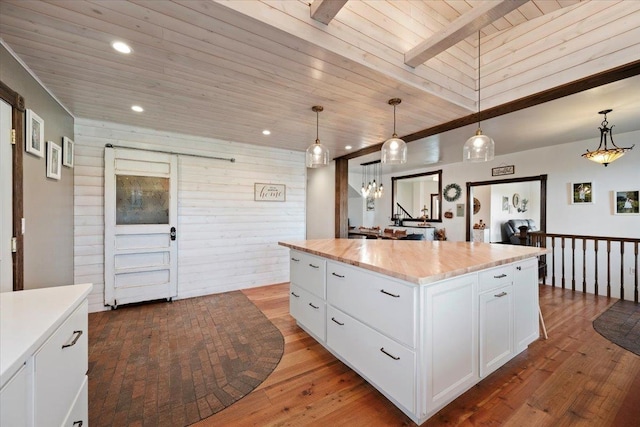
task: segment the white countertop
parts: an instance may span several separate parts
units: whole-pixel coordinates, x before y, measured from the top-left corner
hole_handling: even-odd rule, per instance
[[[36,349],[43,344],[47,337],[57,328],[61,325],[66,317],[73,312],[87,296],[93,287],[92,283],[12,292],[0,293],[0,388],[4,385]]]

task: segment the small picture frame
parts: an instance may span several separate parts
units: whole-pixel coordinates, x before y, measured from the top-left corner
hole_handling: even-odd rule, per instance
[[[63,137],[62,152],[63,156],[62,160],[62,164],[67,167],[73,168],[74,164],[74,141],[67,137]]]
[[[25,139],[26,151],[38,157],[44,157],[45,148],[44,133],[44,120],[33,111],[27,108],[26,113],[26,135]]]
[[[368,196],[366,199],[366,210],[369,211],[374,211],[375,209],[375,200],[373,196]]]
[[[509,211],[509,200],[508,196],[503,196],[502,199],[502,211]]]
[[[60,146],[51,141],[47,141],[47,151],[46,164],[47,170],[46,174],[47,178],[51,178],[57,180],[61,180],[62,154],[62,150]]]
[[[630,191],[613,191],[613,206],[615,215],[640,215],[640,190],[634,190]]]
[[[584,182],[580,183],[571,183],[571,204],[594,204],[593,195],[593,187],[592,182]]]

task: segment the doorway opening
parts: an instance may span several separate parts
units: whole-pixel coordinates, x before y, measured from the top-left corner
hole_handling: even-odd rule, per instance
[[[510,219],[532,219],[535,223],[538,231],[546,232],[546,198],[547,174],[543,175],[515,178],[499,179],[487,181],[466,182],[467,203],[466,241],[472,241],[473,236],[474,224],[478,224],[481,218],[485,224],[484,241],[496,243],[509,243],[509,236],[505,236],[503,224]]]

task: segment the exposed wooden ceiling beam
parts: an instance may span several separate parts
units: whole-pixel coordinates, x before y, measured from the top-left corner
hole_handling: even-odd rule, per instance
[[[346,3],[349,0],[314,0],[310,8],[310,14],[311,18],[327,25],[337,14]]]
[[[640,75],[640,60],[639,60],[559,86],[534,94],[476,113],[466,116],[407,135],[400,137],[407,143],[422,139],[430,136],[439,134],[471,124],[486,120],[547,102],[634,76]],[[339,159],[352,159],[376,152],[381,150],[383,143],[379,143],[335,158]]]
[[[475,7],[455,20],[449,25],[442,30],[405,53],[405,64],[414,68],[441,53],[464,39],[474,33],[519,7],[529,0],[502,0],[500,1],[487,1]]]

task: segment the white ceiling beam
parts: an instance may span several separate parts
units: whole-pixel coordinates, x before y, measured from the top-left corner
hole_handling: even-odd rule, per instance
[[[349,0],[314,0],[310,8],[310,14],[311,18],[327,25],[337,14],[347,2]]]
[[[502,0],[500,1],[486,1],[456,19],[448,26],[428,39],[422,42],[405,53],[405,64],[414,68],[441,53],[486,26],[516,9],[529,0]]]

